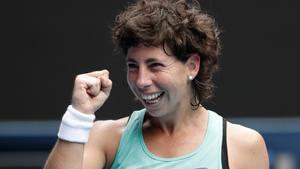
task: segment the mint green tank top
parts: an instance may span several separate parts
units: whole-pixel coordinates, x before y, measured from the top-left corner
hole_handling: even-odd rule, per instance
[[[223,118],[214,112],[212,111],[208,111],[208,127],[203,141],[201,145],[192,152],[188,154],[172,158],[162,158],[155,155],[148,150],[145,144],[142,133],[142,129],[143,121],[146,110],[144,109],[138,111],[134,111],[131,116],[124,132],[121,137],[118,149],[113,162],[110,169],[222,169],[221,152],[222,142]]]

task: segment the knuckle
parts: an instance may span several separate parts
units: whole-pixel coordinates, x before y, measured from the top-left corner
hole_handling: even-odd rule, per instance
[[[76,83],[77,82],[79,82],[83,81],[83,75],[81,74],[82,75],[77,75],[75,78]]]
[[[99,84],[100,80],[96,78],[91,78],[93,79],[90,79],[92,85],[94,85],[94,86]]]
[[[101,71],[103,72],[103,73],[107,75],[109,75],[109,71],[106,69],[105,69]]]

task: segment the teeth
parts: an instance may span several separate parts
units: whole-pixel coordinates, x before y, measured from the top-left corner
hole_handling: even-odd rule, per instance
[[[141,94],[141,98],[145,100],[152,100],[157,98],[163,93],[161,92],[152,94],[145,95],[147,94]]]

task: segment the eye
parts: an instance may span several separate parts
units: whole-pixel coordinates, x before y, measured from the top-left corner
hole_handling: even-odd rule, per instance
[[[156,68],[163,67],[163,65],[159,63],[151,63],[150,66],[152,68]]]
[[[138,65],[137,65],[133,63],[127,63],[127,69],[131,71],[134,70],[138,69]]]

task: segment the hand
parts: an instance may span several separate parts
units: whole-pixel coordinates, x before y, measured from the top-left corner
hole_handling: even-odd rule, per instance
[[[96,112],[104,103],[109,96],[112,86],[112,82],[109,78],[109,72],[106,70],[101,70],[79,75],[76,76],[72,98],[72,106],[77,110],[83,113],[92,114]]]

